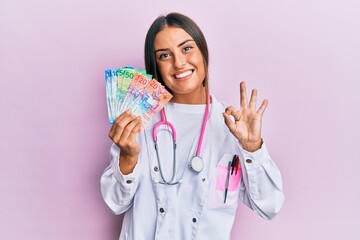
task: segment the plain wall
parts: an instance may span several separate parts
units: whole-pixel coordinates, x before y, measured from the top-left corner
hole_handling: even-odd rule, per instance
[[[0,239],[12,240],[67,239],[118,240],[122,217],[113,215],[104,203],[100,193],[99,178],[109,162],[108,153],[111,142],[107,135],[110,126],[107,122],[104,69],[129,65],[143,68],[143,45],[146,32],[152,21],[160,14],[177,11],[192,17],[202,29],[207,39],[210,51],[210,76],[211,92],[226,103],[239,107],[239,81],[246,80],[249,89],[258,88],[260,101],[268,97],[269,105],[263,118],[263,135],[272,157],[282,171],[286,201],[280,214],[272,221],[263,220],[240,203],[233,232],[233,238],[250,240],[267,239],[285,240],[322,239],[360,239],[360,158],[358,153],[360,129],[359,125],[360,81],[360,2],[356,0],[252,1],[174,1],[156,0],[152,1],[36,0],[0,0],[0,214]]]

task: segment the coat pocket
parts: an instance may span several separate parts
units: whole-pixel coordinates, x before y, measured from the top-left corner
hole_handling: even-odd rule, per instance
[[[212,179],[214,179],[212,186],[211,184],[209,204],[210,209],[219,209],[217,210],[233,209],[237,207],[239,196],[239,188],[241,177],[241,170],[240,165],[238,159],[234,161],[238,161],[233,164],[234,165],[229,167],[229,161],[231,164],[234,159],[234,155],[229,154],[225,154],[218,163],[216,168],[215,175]]]

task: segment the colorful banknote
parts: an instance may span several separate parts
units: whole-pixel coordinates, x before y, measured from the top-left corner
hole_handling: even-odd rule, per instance
[[[145,128],[148,123],[170,100],[172,96],[165,88],[165,87],[150,75],[146,74],[145,70],[126,67],[122,68],[110,69],[105,71],[106,85],[106,93],[109,123],[113,124],[118,116],[129,108],[135,116],[140,116],[142,120],[142,129]]]
[[[115,114],[114,107],[115,100],[114,96],[112,92],[112,72],[111,70],[107,70],[105,71],[106,85],[106,96],[107,100],[108,118],[110,123],[112,123],[115,118]]]
[[[172,95],[166,90],[164,86],[160,84],[157,80],[153,79],[152,79],[149,84],[148,83],[145,93],[146,91],[146,99],[145,97],[147,105],[146,109],[145,107],[141,109],[142,111],[140,116],[142,117],[142,127],[145,127],[150,120],[166,105],[172,97]]]
[[[122,112],[127,109],[132,109],[134,105],[135,106],[139,104],[143,97],[144,91],[151,80],[151,77],[149,78],[145,76],[138,72],[134,76],[130,84],[129,88],[125,97],[122,104]]]
[[[123,105],[124,99],[127,94],[130,84],[136,73],[136,70],[128,68],[119,68],[118,71],[117,87],[116,96],[116,103],[117,101],[116,112],[118,113],[122,113],[123,111]]]

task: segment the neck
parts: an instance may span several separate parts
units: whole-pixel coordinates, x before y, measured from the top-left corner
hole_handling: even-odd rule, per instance
[[[184,104],[206,104],[207,100],[207,97],[206,90],[204,87],[199,93],[181,94],[173,93],[173,97],[171,100],[171,102]]]

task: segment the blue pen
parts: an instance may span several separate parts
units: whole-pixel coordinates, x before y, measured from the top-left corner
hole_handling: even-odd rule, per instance
[[[227,172],[227,176],[225,186],[225,190],[224,203],[226,203],[227,194],[228,190],[230,175],[231,168],[232,162],[230,161],[229,160]]]

